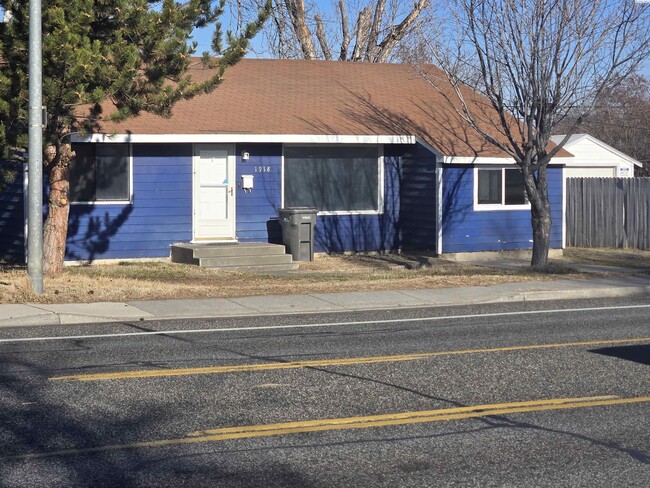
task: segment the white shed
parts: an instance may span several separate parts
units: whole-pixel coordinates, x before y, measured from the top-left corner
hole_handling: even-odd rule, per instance
[[[573,134],[563,147],[575,156],[574,158],[566,158],[566,164],[564,173],[565,178],[572,177],[634,177],[634,166],[642,167],[641,163],[627,155],[617,150],[598,139],[588,134]],[[551,136],[552,142],[559,143],[564,139],[564,135]]]

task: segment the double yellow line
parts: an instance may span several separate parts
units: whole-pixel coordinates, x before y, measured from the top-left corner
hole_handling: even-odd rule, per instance
[[[73,455],[141,448],[148,448],[255,438],[315,432],[361,429],[467,419],[499,415],[556,410],[560,410],[650,402],[650,396],[631,398],[623,398],[611,396],[600,396],[539,400],[431,410],[358,417],[314,420],[221,428],[193,432],[182,438],[168,439],[84,448],[73,448],[50,452],[12,456],[13,459],[32,459],[52,456]]]
[[[650,401],[650,397],[624,398],[611,395],[603,396],[556,399],[506,403],[454,408],[368,416],[318,420],[225,428],[193,432],[188,435],[199,439],[214,441],[292,434],[297,433],[369,428],[465,419],[507,414],[551,410],[568,409],[642,402]]]
[[[629,343],[650,342],[650,337],[638,338],[542,344],[459,350],[426,352],[422,353],[333,359],[278,362],[259,364],[247,364],[227,366],[215,366],[195,368],[167,369],[157,369],[61,376],[48,378],[52,381],[80,381],[84,382],[93,381],[145,378],[211,374],[220,374],[242,372],[254,372],[272,370],[325,367],[396,362],[420,360],[441,356],[531,350],[561,348],[585,346],[599,346]]]

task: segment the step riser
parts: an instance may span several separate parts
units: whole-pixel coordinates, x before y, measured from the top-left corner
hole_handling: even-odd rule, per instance
[[[183,263],[201,266],[205,268],[241,271],[278,272],[290,271],[298,269],[299,265],[293,262],[291,255],[286,253],[283,245],[260,243],[244,243],[231,245],[197,244],[177,244],[172,246],[171,253],[171,262]]]
[[[212,258],[229,257],[252,256],[285,255],[285,246],[275,245],[272,246],[244,247],[238,248],[240,247],[225,248],[221,249],[216,247],[212,248],[210,247],[193,249],[193,258]]]
[[[292,260],[291,255],[284,254],[282,255],[260,256],[225,257],[215,258],[202,258],[199,260],[202,267],[220,267],[243,266],[252,266],[284,264],[291,264]]]
[[[218,267],[207,267],[207,269],[211,269],[227,271],[232,271],[243,272],[247,271],[256,272],[277,272],[294,271],[299,269],[298,263],[293,263],[289,264],[271,265],[249,266]]]
[[[193,249],[184,248],[182,247],[172,246],[171,251],[171,263],[178,263],[199,265],[199,260],[193,257]]]

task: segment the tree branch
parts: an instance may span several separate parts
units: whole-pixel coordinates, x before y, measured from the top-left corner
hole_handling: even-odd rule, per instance
[[[285,5],[289,14],[292,23],[293,29],[305,59],[317,59],[317,55],[315,49],[311,36],[311,33],[306,23],[306,18],[304,2],[303,0],[285,0]]]
[[[316,38],[318,39],[321,50],[325,59],[330,60],[332,59],[332,55],[328,45],[326,36],[321,17],[317,14],[315,17],[317,27],[316,32]]]
[[[338,6],[340,11],[341,19],[342,39],[339,59],[344,62],[347,58],[349,46],[351,40],[349,32],[348,19],[345,4],[345,0],[339,0]]]
[[[372,23],[369,28],[369,33],[367,39],[367,44],[365,49],[364,60],[371,60],[375,58],[378,47],[378,41],[381,29],[386,4],[386,0],[376,0],[376,2],[373,19]]]
[[[365,7],[359,14],[356,29],[356,41],[351,61],[363,61],[364,50],[367,45],[371,20],[372,10],[370,7]]]
[[[400,24],[391,26],[388,33],[375,50],[371,59],[372,62],[386,62],[390,54],[396,46],[404,37],[409,31],[421,14],[429,5],[429,0],[418,0],[410,12]]]

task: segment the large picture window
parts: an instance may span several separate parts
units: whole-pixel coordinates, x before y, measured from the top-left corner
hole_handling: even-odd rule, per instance
[[[284,207],[314,207],[323,212],[379,212],[381,208],[381,173],[379,151],[376,146],[366,147],[359,146],[347,147],[340,146],[330,147],[309,147],[287,146],[284,151]]]
[[[76,154],[70,165],[70,197],[72,202],[76,203],[126,201],[130,200],[130,167],[129,146],[125,144],[73,144],[72,148]]]
[[[476,171],[476,203],[478,207],[490,208],[502,206],[506,207],[517,206],[527,206],[528,202],[527,198],[522,174],[518,169],[502,168],[495,169],[491,168],[478,168]]]

